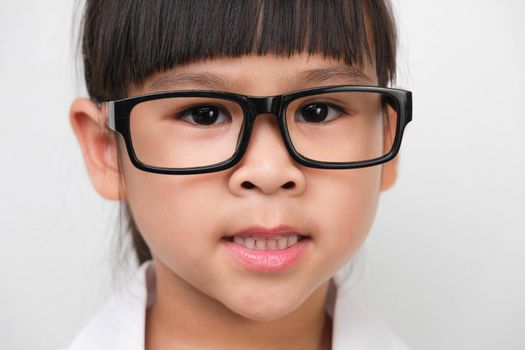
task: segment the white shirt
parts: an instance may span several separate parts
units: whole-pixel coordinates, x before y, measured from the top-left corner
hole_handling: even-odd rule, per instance
[[[85,328],[78,335],[67,350],[144,350],[145,338],[145,322],[146,310],[155,300],[155,273],[152,261],[147,261],[140,266],[135,276],[127,285],[116,293]],[[408,350],[407,346],[381,321],[374,317],[345,293],[338,293],[334,300],[327,302],[327,311],[333,318],[332,350]]]

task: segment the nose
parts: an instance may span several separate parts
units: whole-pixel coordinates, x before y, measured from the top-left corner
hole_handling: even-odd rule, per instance
[[[305,176],[297,163],[292,159],[287,150],[279,130],[275,116],[271,115],[259,115],[255,121],[248,147],[241,161],[234,167],[234,171],[229,179],[229,189],[235,196],[245,196],[257,193],[268,195],[282,193],[291,196],[297,196],[304,192],[306,185]]]

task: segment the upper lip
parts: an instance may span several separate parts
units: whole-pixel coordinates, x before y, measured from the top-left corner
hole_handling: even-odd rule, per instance
[[[267,228],[258,226],[256,227],[251,227],[243,229],[227,235],[224,237],[242,236],[240,237],[259,236],[267,237],[278,236],[294,235],[303,236],[308,236],[308,234],[302,232],[298,229],[290,226],[280,226],[271,228]]]

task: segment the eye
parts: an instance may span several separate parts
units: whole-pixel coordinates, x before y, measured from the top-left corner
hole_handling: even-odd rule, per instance
[[[203,106],[198,106],[187,109],[181,112],[177,118],[198,126],[207,126],[224,124],[230,121],[231,118],[228,112],[219,107],[210,105],[201,105]]]
[[[343,111],[339,108],[330,104],[324,103],[312,103],[302,107],[296,112],[295,116],[295,120],[300,122],[313,123],[325,123],[334,119],[338,117]]]

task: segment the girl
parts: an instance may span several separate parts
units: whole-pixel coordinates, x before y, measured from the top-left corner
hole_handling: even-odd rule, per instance
[[[380,192],[392,186],[396,177],[396,158],[404,128],[411,118],[411,95],[408,91],[386,88],[395,79],[396,31],[387,0],[309,1],[261,1],[87,0],[83,21],[82,44],[86,83],[90,98],[75,100],[69,116],[95,189],[106,199],[121,201],[126,207],[139,268],[135,279],[116,295],[72,343],[72,349],[405,349],[401,340],[342,293],[336,272],[351,260],[365,240],[374,217]]]

